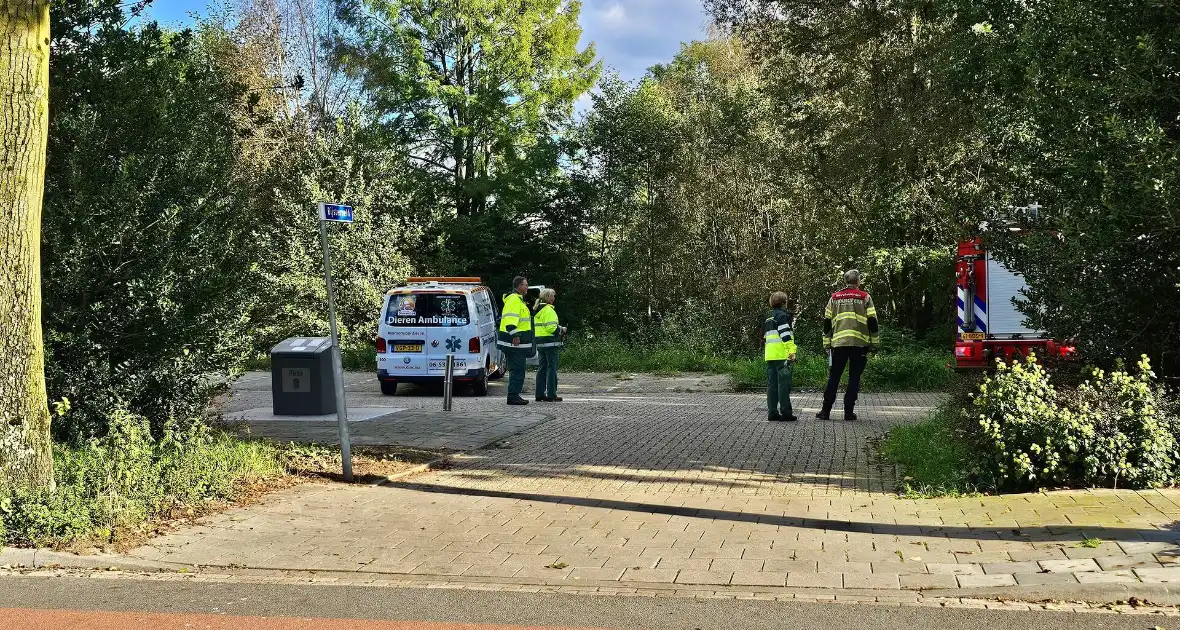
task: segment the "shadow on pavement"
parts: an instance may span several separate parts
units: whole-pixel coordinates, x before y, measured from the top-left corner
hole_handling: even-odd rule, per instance
[[[1082,535],[1101,538],[1113,542],[1180,542],[1180,522],[1174,522],[1164,529],[1154,530],[1066,525],[1022,528],[996,527],[932,526],[795,517],[773,514],[606,499],[521,492],[511,492],[453,487],[435,484],[390,481],[380,486],[422,492],[509,499],[654,514],[734,522],[741,522],[838,532],[870,533],[880,535],[942,537],[973,540],[1008,540],[1024,542],[1050,542],[1077,538]]]
[[[691,478],[672,475],[635,474],[616,472],[607,472],[581,469],[573,471],[564,466],[548,466],[537,464],[525,466],[517,465],[512,466],[512,473],[518,477],[532,479],[568,480],[587,479],[616,482],[634,482],[652,486],[663,484],[683,484],[690,483],[697,486],[706,486],[731,489],[756,488],[759,483],[787,483],[792,481],[792,474],[751,473],[759,476],[758,480],[746,482],[739,479],[696,477]],[[497,472],[493,470],[483,471],[473,466],[469,460],[460,464],[462,478],[466,481],[479,481],[494,482],[499,479]],[[709,466],[701,466],[700,470],[706,471],[720,468]]]

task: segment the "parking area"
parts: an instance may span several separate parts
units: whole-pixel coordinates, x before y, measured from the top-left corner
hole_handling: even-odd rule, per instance
[[[456,459],[456,466],[436,480],[447,487],[515,491],[543,491],[576,494],[635,492],[706,494],[743,494],[766,496],[891,492],[898,480],[893,466],[876,458],[870,442],[884,434],[892,424],[921,417],[940,400],[940,395],[916,393],[864,394],[858,423],[813,420],[821,399],[816,392],[797,394],[794,400],[804,420],[798,423],[767,423],[764,399],[760,395],[731,393],[725,377],[580,374],[566,376],[562,385],[564,403],[535,403],[525,408],[509,409],[500,395],[455,397],[452,412],[443,412],[438,387],[407,387],[396,396],[383,396],[372,376],[352,373],[346,379],[349,408],[365,412],[363,421],[350,423],[358,444],[385,444],[469,451]],[[267,420],[271,381],[267,373],[250,373],[240,381],[225,405],[232,419],[255,409],[260,419],[249,420],[252,434],[287,441],[336,442],[335,419],[310,423]],[[492,449],[480,449],[519,433],[519,438]]]
[[[732,393],[711,377],[629,378],[625,375],[570,375],[563,391],[566,401],[507,411],[501,396],[456,398],[454,414],[443,414],[439,398],[427,389],[382,398],[368,375],[350,375],[349,400],[353,406],[401,408],[386,419],[424,433],[468,414],[544,415],[544,419],[454,457],[449,468],[374,486],[311,485],[278,492],[261,504],[212,517],[199,526],[167,535],[131,553],[137,558],[189,565],[288,571],[325,571],[387,579],[496,584],[573,584],[596,589],[711,588],[744,592],[762,589],[868,589],[874,591],[1039,587],[1095,582],[1106,584],[1180,581],[1179,494],[1175,492],[1093,491],[924,500],[897,497],[897,469],[877,457],[872,443],[896,423],[919,420],[942,399],[937,393],[863,394],[859,422],[815,421],[818,393],[797,395],[800,423],[767,423],[761,395]],[[265,405],[268,381],[244,380],[227,404],[240,409]]]

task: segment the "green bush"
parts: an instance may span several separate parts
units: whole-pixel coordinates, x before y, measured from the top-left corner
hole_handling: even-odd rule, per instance
[[[1177,423],[1169,408],[1171,404],[1160,388],[1153,386],[1154,374],[1147,358],[1143,357],[1138,364],[1138,373],[1134,375],[1123,371],[1095,371],[1093,379],[1082,384],[1077,391],[1076,405],[1079,413],[1093,429],[1087,455],[1083,459],[1085,479],[1104,485],[1140,487],[1157,487],[1172,483],[1180,460],[1176,435]]]
[[[792,382],[793,388],[823,388],[826,384],[828,367],[826,355],[819,355],[801,352],[792,372]],[[743,359],[737,363],[733,372],[735,388],[741,391],[764,391],[767,385],[766,361],[758,359]]]
[[[1058,391],[1047,372],[1031,355],[1025,363],[999,364],[997,372],[984,380],[973,404],[980,431],[978,437],[985,470],[993,476],[1000,488],[1022,489],[1052,486],[1127,486],[1146,489],[1171,483],[1175,478],[1180,457],[1175,436],[1176,422],[1162,389],[1154,383],[1154,375],[1145,356],[1138,365],[1138,373],[1097,371],[1075,390]]]
[[[284,474],[278,449],[267,444],[241,441],[226,433],[214,431],[198,421],[187,423],[167,422],[161,439],[153,439],[147,419],[125,411],[118,411],[108,416],[108,434],[77,446],[57,444],[54,455],[56,487],[53,491],[6,492],[0,487],[0,543],[19,545],[63,545],[81,541],[113,542],[139,531],[148,523],[175,510],[199,510],[210,501],[234,499],[247,483]]]
[[[376,347],[371,343],[343,343],[341,354],[342,368],[346,371],[376,372]],[[269,371],[271,365],[269,353],[255,355],[243,361],[243,369],[249,371]]]

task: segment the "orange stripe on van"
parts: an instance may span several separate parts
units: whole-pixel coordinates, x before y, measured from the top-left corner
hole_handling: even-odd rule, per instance
[[[458,284],[480,284],[483,280],[478,277],[409,277],[407,283],[425,283],[432,282]]]

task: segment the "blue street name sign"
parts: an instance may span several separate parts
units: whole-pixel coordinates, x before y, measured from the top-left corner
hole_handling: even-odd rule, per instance
[[[353,207],[345,205],[324,203],[320,202],[318,205],[319,209],[320,219],[324,221],[351,223],[354,219]]]

